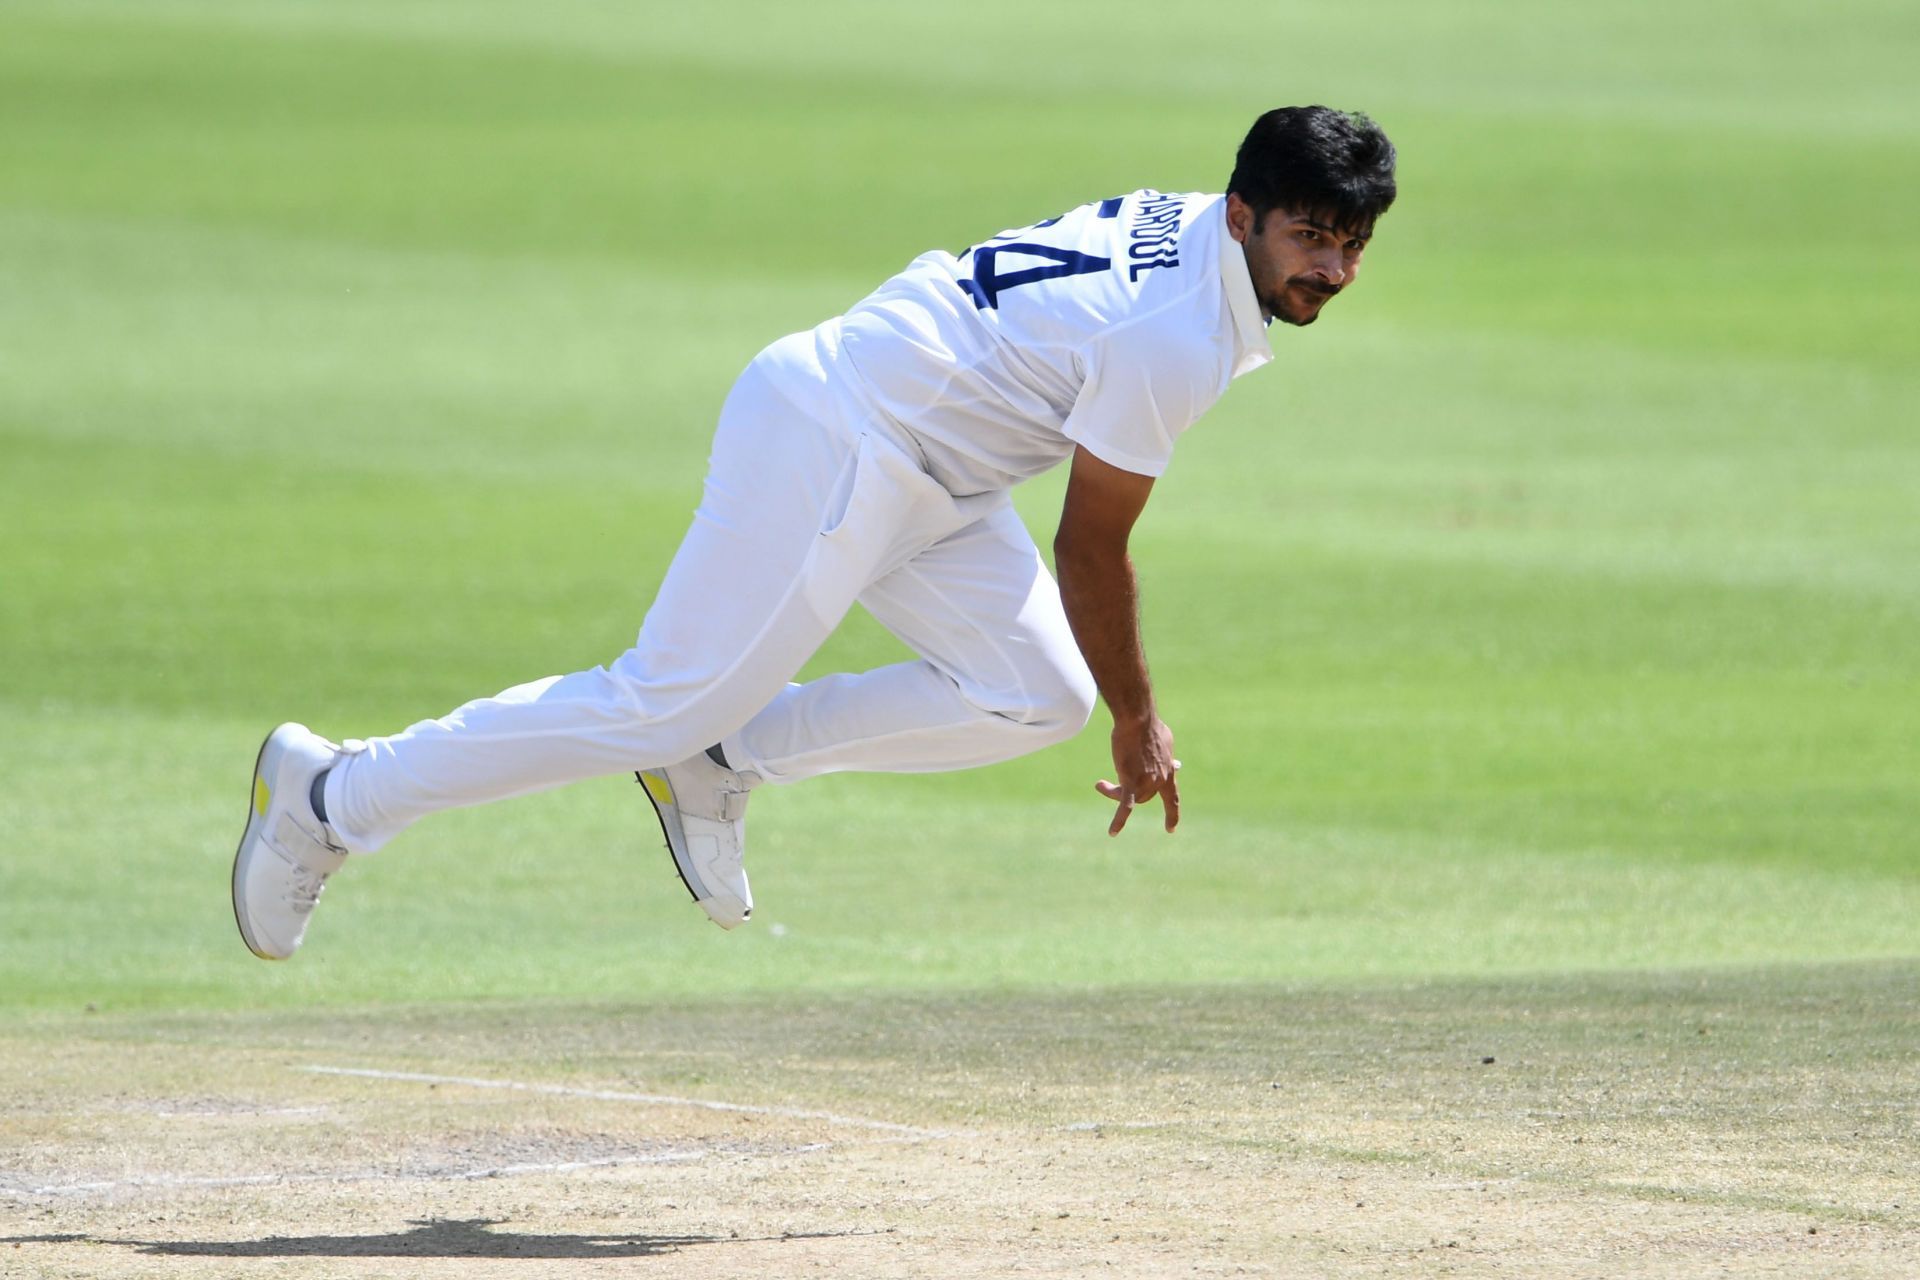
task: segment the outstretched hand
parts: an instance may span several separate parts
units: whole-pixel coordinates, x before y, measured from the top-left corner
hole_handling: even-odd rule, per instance
[[[1170,729],[1156,717],[1138,726],[1115,725],[1112,736],[1112,753],[1119,782],[1100,780],[1094,785],[1099,794],[1119,805],[1109,827],[1109,836],[1119,835],[1135,807],[1159,795],[1164,805],[1166,831],[1172,833],[1178,824],[1180,810],[1176,774],[1181,765],[1172,755],[1173,738]]]

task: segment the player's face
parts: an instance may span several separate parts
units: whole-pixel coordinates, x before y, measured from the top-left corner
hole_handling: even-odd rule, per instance
[[[1267,213],[1256,232],[1253,210],[1236,194],[1229,194],[1227,215],[1230,232],[1242,243],[1255,292],[1265,316],[1295,325],[1312,324],[1327,301],[1354,282],[1369,235],[1331,226],[1316,215],[1274,209]]]

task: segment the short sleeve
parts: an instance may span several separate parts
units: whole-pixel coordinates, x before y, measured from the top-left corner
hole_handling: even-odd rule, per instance
[[[1157,477],[1165,472],[1176,438],[1211,406],[1224,391],[1228,375],[1213,344],[1194,341],[1139,322],[1100,337],[1088,349],[1085,382],[1062,428],[1063,434],[1109,464],[1134,473]]]

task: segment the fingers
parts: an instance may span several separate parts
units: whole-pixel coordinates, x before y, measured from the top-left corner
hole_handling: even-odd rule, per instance
[[[1115,801],[1118,806],[1114,817],[1109,827],[1109,836],[1116,836],[1124,827],[1135,805],[1135,798],[1131,792],[1120,786],[1102,779],[1095,784],[1097,791],[1107,799]]]
[[[1165,830],[1171,834],[1178,825],[1180,814],[1180,803],[1176,778],[1170,773],[1165,782],[1155,787],[1143,788],[1139,794],[1119,784],[1103,779],[1094,784],[1098,793],[1118,806],[1109,828],[1109,836],[1117,836],[1125,826],[1133,810],[1142,799],[1150,799],[1157,794],[1162,800],[1165,811]],[[1178,760],[1172,762],[1175,770],[1181,768]]]

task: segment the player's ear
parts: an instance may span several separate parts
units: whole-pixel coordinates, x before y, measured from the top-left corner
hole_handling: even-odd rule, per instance
[[[1226,216],[1229,232],[1234,240],[1244,244],[1250,233],[1254,219],[1252,207],[1236,193],[1229,192],[1226,198],[1227,207]]]

